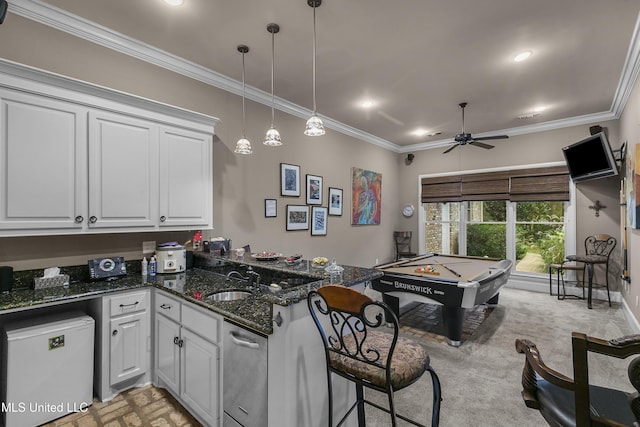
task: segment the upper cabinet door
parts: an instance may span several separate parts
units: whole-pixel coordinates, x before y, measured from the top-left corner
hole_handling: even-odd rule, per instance
[[[121,227],[131,227],[139,229],[152,228],[158,223],[158,128],[155,123],[127,116],[92,110],[89,114],[89,228]]]
[[[160,227],[174,227],[199,226],[203,228],[211,227],[212,197],[212,135],[176,128],[163,126],[160,130]]]
[[[27,229],[31,230],[46,229],[64,231],[80,230],[86,222],[86,163],[87,125],[86,110],[76,105],[48,98],[35,96],[3,88],[0,92],[0,229],[10,234],[12,230]]]

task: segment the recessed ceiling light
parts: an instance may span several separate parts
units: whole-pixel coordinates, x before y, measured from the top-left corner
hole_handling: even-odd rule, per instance
[[[164,0],[165,3],[172,6],[179,6],[183,4],[184,0]]]
[[[524,51],[518,54],[514,57],[514,61],[517,62],[521,62],[526,60],[531,56],[533,52],[529,50],[528,51]]]
[[[373,108],[373,107],[377,105],[377,102],[371,99],[365,99],[359,102],[360,107],[367,109]]]

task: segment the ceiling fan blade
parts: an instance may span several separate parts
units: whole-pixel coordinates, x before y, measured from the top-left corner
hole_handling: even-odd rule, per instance
[[[442,153],[445,154],[451,151],[455,148],[458,147],[459,144],[457,143],[455,143]]]
[[[495,146],[476,141],[472,141],[468,144],[483,148],[487,149],[491,149]]]
[[[493,136],[489,136],[483,137],[473,138],[474,141],[490,140],[501,139],[506,139],[510,137],[507,135],[495,135]]]

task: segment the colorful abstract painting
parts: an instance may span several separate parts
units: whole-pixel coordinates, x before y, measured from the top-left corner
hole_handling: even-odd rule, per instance
[[[352,204],[351,225],[376,225],[380,224],[381,216],[381,188],[382,174],[353,167],[351,184],[352,188]]]

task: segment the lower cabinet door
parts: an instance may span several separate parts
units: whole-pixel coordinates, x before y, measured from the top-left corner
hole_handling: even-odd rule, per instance
[[[114,385],[124,381],[146,373],[147,366],[145,354],[146,354],[147,328],[146,312],[145,311],[111,320],[110,324],[111,328],[110,357],[110,384]]]
[[[155,340],[156,346],[155,357],[156,373],[157,377],[163,381],[170,390],[179,395],[179,384],[180,366],[179,362],[180,352],[180,325],[162,315],[156,314],[156,333]]]
[[[181,398],[209,425],[217,425],[219,417],[219,394],[218,390],[219,378],[219,347],[187,329],[183,328],[182,333],[183,344],[181,365],[182,371]]]

